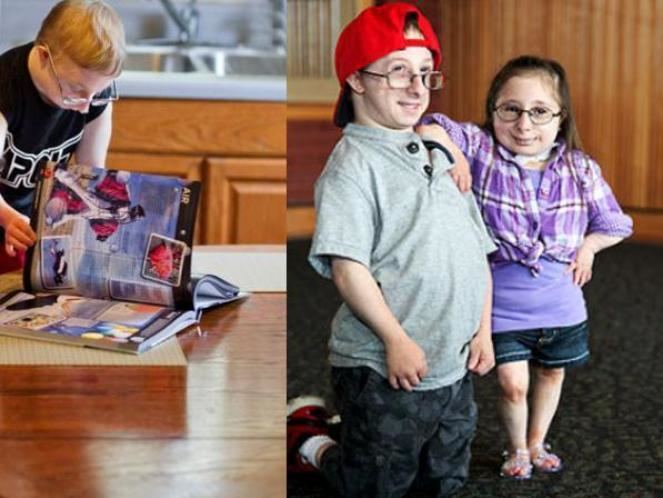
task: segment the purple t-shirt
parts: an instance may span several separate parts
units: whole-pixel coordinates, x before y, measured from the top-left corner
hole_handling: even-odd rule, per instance
[[[509,262],[494,264],[492,268],[494,284],[492,324],[493,333],[544,328],[569,326],[584,322],[587,318],[586,306],[581,288],[573,284],[572,273],[568,272],[569,264],[553,261],[543,257],[538,260],[542,270],[536,276],[526,267],[519,263]],[[534,192],[538,192],[544,171],[523,168],[531,180]]]
[[[549,260],[544,257],[539,260],[542,271],[536,276],[526,267],[519,263],[505,262],[493,265],[492,270],[494,286],[493,297],[492,328],[493,333],[544,328],[571,326],[587,320],[586,306],[581,288],[573,283],[573,274],[567,271],[570,265]]]

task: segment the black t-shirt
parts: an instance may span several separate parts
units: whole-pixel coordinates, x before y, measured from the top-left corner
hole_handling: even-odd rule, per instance
[[[47,160],[65,164],[74,152],[82,137],[84,126],[96,118],[104,111],[106,106],[90,106],[88,115],[77,111],[58,108],[48,104],[41,97],[30,76],[28,69],[28,56],[34,43],[29,43],[9,50],[0,56],[0,112],[8,123],[7,135],[1,157],[6,161],[0,175],[0,193],[9,204],[20,212],[29,215],[35,187],[35,176],[41,164]]]

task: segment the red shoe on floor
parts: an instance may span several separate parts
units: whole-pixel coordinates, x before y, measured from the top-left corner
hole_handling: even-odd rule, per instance
[[[287,473],[305,473],[316,472],[317,469],[300,456],[299,450],[303,443],[311,437],[321,435],[328,435],[328,429],[327,420],[329,416],[322,398],[311,396],[303,396],[292,399],[288,403],[287,430]]]

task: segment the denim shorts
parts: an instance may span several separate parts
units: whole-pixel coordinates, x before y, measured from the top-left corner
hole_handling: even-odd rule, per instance
[[[495,354],[495,360],[497,365],[509,362],[527,360],[546,368],[559,368],[579,365],[588,361],[589,357],[588,340],[588,329],[587,322],[585,321],[579,324],[567,327],[547,328],[495,333],[492,336]]]

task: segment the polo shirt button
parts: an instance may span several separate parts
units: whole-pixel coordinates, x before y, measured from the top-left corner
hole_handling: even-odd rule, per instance
[[[425,165],[423,168],[425,172],[429,177],[432,176],[433,169],[432,166],[428,165]]]
[[[415,154],[419,151],[419,146],[416,142],[412,142],[408,144],[406,148],[407,148],[408,152]]]

